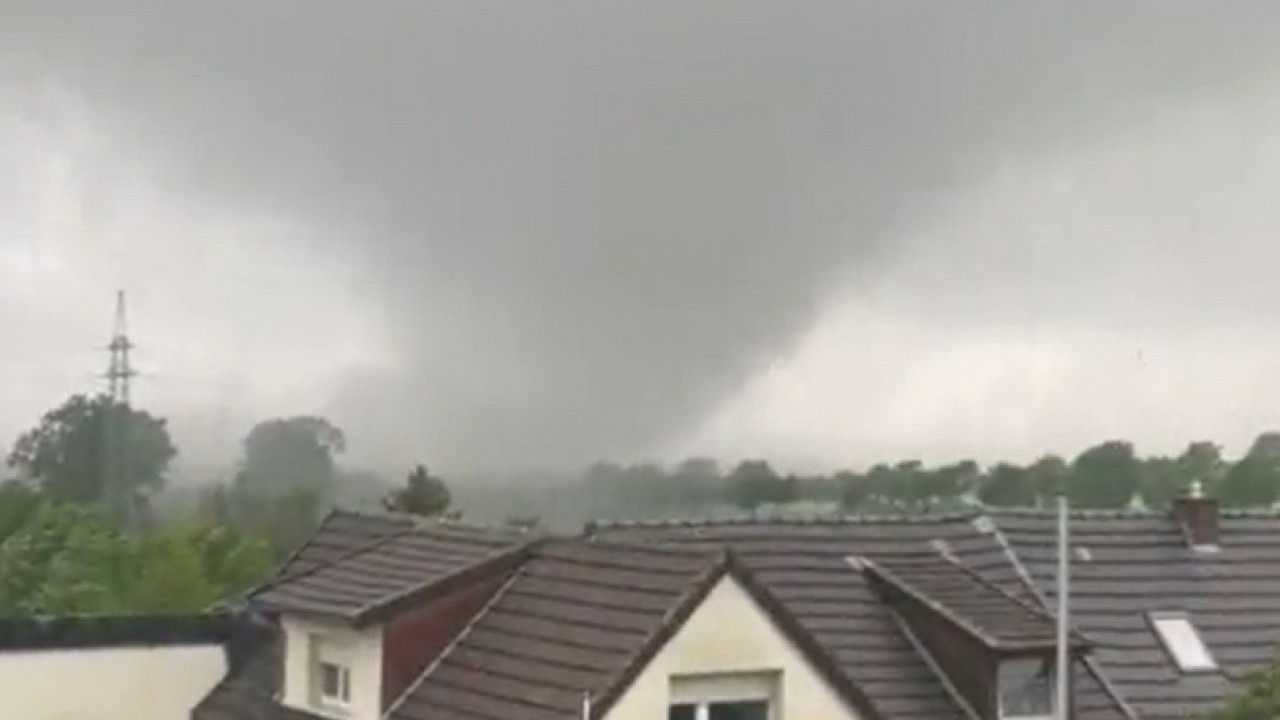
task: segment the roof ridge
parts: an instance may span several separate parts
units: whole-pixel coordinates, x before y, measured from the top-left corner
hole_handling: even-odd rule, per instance
[[[655,519],[598,519],[589,521],[586,525],[588,535],[592,530],[601,529],[711,527],[753,525],[798,526],[907,524],[937,524],[968,521],[983,512],[978,508],[938,513],[927,512],[909,513],[841,513],[798,516],[767,516],[739,515],[724,517],[665,518]]]
[[[1110,519],[1146,519],[1165,518],[1171,516],[1172,508],[1074,508],[1068,510],[1068,516],[1072,518],[1101,520]],[[1250,507],[1246,508],[1220,508],[1218,517],[1229,519],[1280,519],[1280,507]],[[999,507],[991,507],[986,509],[986,514],[998,517],[1017,517],[1056,518],[1058,510],[1051,508]]]
[[[1165,516],[1169,513],[1165,510],[1153,509],[1112,508],[1070,508],[1068,512],[1069,517],[1092,519],[1121,518],[1144,518]],[[1008,507],[988,507],[984,513],[993,516],[1057,518],[1059,510],[1052,508]]]
[[[427,534],[435,530],[451,530],[464,532],[487,533],[509,537],[518,536],[538,536],[546,534],[535,530],[506,527],[502,525],[474,523],[463,521],[446,520],[432,517],[418,517],[409,529],[409,533]]]
[[[711,548],[703,546],[677,542],[655,542],[651,540],[644,541],[593,536],[588,538],[572,537],[550,537],[547,546],[558,545],[573,547],[597,547],[606,549],[629,550],[675,556],[693,557],[718,555],[723,550],[718,546]]]

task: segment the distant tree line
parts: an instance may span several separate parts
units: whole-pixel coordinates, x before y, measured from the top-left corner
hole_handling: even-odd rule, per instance
[[[582,474],[594,515],[665,516],[703,514],[720,509],[755,511],[762,507],[814,503],[849,511],[922,511],[978,503],[999,507],[1046,507],[1058,493],[1065,493],[1073,507],[1103,509],[1142,505],[1161,508],[1195,481],[1227,507],[1269,506],[1280,500],[1280,433],[1268,432],[1258,436],[1245,454],[1233,462],[1225,459],[1221,446],[1209,441],[1193,441],[1178,455],[1139,456],[1131,442],[1111,439],[1089,448],[1070,460],[1049,454],[1027,465],[1005,462],[983,466],[972,460],[929,466],[917,460],[877,464],[864,471],[842,470],[827,474],[781,474],[763,460],[746,460],[725,469],[712,460],[694,457],[670,468],[653,462],[627,465],[599,461]]]
[[[272,419],[256,424],[245,437],[235,472],[222,482],[207,485],[185,503],[176,503],[166,475],[177,452],[163,419],[102,397],[72,396],[17,439],[6,460],[14,479],[0,485],[0,613],[195,610],[254,586],[305,540],[329,507],[344,506],[450,518],[460,517],[460,506],[477,519],[525,529],[541,526],[545,512],[556,529],[570,530],[591,518],[665,518],[748,512],[770,507],[792,512],[927,512],[979,503],[994,506],[1044,506],[1061,491],[1079,508],[1121,508],[1135,503],[1160,508],[1195,481],[1229,507],[1268,506],[1280,501],[1280,433],[1262,433],[1242,456],[1229,461],[1215,442],[1195,441],[1175,456],[1140,456],[1129,441],[1109,439],[1069,459],[1049,454],[1029,464],[1002,462],[984,466],[972,460],[934,465],[908,460],[822,474],[781,473],[763,459],[748,459],[726,467],[708,458],[692,458],[676,464],[596,462],[575,479],[483,487],[474,482],[453,486],[421,464],[413,468],[399,485],[341,468],[336,459],[347,447],[342,430],[324,418],[305,415]]]

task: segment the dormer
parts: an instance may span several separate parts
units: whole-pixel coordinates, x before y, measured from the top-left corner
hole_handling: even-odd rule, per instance
[[[901,630],[916,646],[956,698],[982,720],[1047,720],[1056,717],[1056,625],[1053,617],[1032,602],[1007,591],[951,557],[930,551],[878,559],[859,558],[857,565],[898,618]],[[1088,645],[1074,632],[1068,637],[1071,666],[1088,651]]]
[[[316,715],[344,720],[380,720],[388,708],[497,593],[522,561],[528,540],[515,535],[439,525],[420,527],[379,541],[373,546],[335,562],[284,577],[256,593],[252,600],[255,608],[277,618],[283,637],[283,665],[278,700],[281,705]]]

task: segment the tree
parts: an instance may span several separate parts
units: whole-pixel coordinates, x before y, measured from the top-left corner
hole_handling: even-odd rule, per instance
[[[957,497],[974,487],[981,473],[978,464],[970,459],[950,465],[931,469],[918,469],[913,475],[914,487],[912,491],[913,498],[917,501],[929,502]]]
[[[124,585],[129,543],[100,511],[68,503],[56,503],[45,500],[24,525],[0,542],[0,616],[35,614],[94,613],[116,613],[124,607],[118,591]]]
[[[264,581],[272,572],[274,565],[268,542],[260,536],[229,526],[195,521],[175,527],[174,532],[178,533],[195,549],[200,565],[200,571],[212,594],[218,598],[228,598],[239,594]]]
[[[243,459],[240,480],[250,490],[272,494],[283,494],[300,490],[316,490],[326,495],[329,491],[334,477],[335,455],[345,451],[345,437],[342,431],[324,418],[309,416],[298,416],[261,422],[252,429],[243,442]]]
[[[310,489],[259,490],[248,486],[240,475],[231,485],[217,487],[206,493],[201,502],[203,511],[216,523],[233,527],[241,531],[264,540],[275,563],[283,561],[307,539],[313,531],[320,517],[323,501],[319,491]]]
[[[141,538],[133,549],[129,570],[129,583],[120,590],[122,604],[132,612],[143,614],[178,613],[204,610],[220,599],[219,589],[211,579],[205,575],[198,546],[182,532],[170,532]]]
[[[767,462],[762,460],[742,461],[727,478],[729,499],[732,503],[745,510],[754,510],[765,504],[790,502],[794,497],[794,482],[789,482],[779,477]]]
[[[1035,504],[1037,493],[1029,470],[1012,464],[1000,463],[992,467],[978,489],[978,498],[985,504],[1000,507],[1029,507]]]
[[[1211,720],[1272,720],[1280,716],[1280,656],[1274,658],[1266,665],[1245,675],[1240,682],[1239,688],[1223,707],[1211,715]]]
[[[33,485],[17,481],[8,481],[0,484],[0,543],[25,526],[40,508],[44,498]]]
[[[1263,506],[1273,504],[1280,496],[1280,435],[1273,433],[1264,433],[1257,438],[1244,457],[1233,465],[1218,484],[1217,491],[1218,498],[1224,505],[1232,507]]]
[[[1178,459],[1169,457],[1148,457],[1140,463],[1141,480],[1139,490],[1143,502],[1149,506],[1166,507],[1172,499],[1178,495],[1184,485]]]
[[[405,487],[393,491],[384,498],[383,504],[388,510],[424,516],[437,516],[449,508],[451,501],[451,495],[445,483],[441,478],[431,475],[423,465],[417,465],[407,478]]]
[[[832,478],[840,490],[840,505],[846,509],[856,509],[860,507],[870,499],[873,490],[869,476],[845,470],[836,473]]]
[[[1042,498],[1055,496],[1063,492],[1069,477],[1069,468],[1067,464],[1061,457],[1050,454],[1042,457],[1027,468],[1028,476],[1038,501]]]
[[[719,497],[723,483],[723,479],[720,467],[714,459],[695,457],[685,459],[668,475],[666,484],[670,489],[672,510],[687,514],[710,505]]]
[[[1200,481],[1210,488],[1220,482],[1227,472],[1228,466],[1223,457],[1221,445],[1208,441],[1192,441],[1177,459],[1178,474],[1180,489],[1185,489],[1194,481]]]
[[[135,614],[200,612],[265,580],[272,570],[265,542],[244,534],[191,522],[179,522],[156,533],[140,536],[124,535],[99,509],[52,501],[46,497],[20,527],[0,539],[0,617],[37,614]]]
[[[1111,440],[1083,451],[1072,464],[1067,485],[1067,494],[1073,506],[1083,508],[1122,508],[1129,502],[1139,487],[1141,480],[1141,469],[1132,444],[1126,441]]]
[[[104,502],[116,508],[131,505],[138,494],[161,489],[164,483],[164,474],[177,452],[168,433],[165,420],[119,404],[104,396],[75,395],[58,407],[46,413],[37,426],[20,436],[8,457],[8,465],[34,481],[53,499],[84,504]]]

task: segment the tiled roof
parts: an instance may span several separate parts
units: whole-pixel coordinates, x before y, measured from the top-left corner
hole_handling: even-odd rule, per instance
[[[317,528],[302,546],[283,564],[278,573],[278,577],[286,577],[309,571],[355,553],[389,537],[411,529],[415,524],[414,519],[407,515],[362,513],[335,509],[323,518]]]
[[[903,552],[882,559],[866,558],[866,571],[879,580],[895,587],[929,606],[958,627],[993,649],[1010,650],[1054,646],[1057,634],[1055,619],[1042,608],[1012,594],[952,558],[946,558],[938,552],[923,551]]]
[[[733,573],[867,720],[968,720],[967,710],[878,588],[875,574],[848,560],[856,555],[1002,646],[1052,642],[1056,557],[1056,519],[1052,512],[976,511],[958,514],[800,521],[734,521],[613,525],[593,529],[591,539],[547,540],[530,547],[523,537],[499,536],[448,526],[417,528],[396,516],[332,516],[291,565],[298,568],[259,596],[270,607],[292,607],[356,618],[361,610],[419,590],[485,560],[513,559],[508,583],[391,710],[391,720],[473,720],[514,717],[536,720],[578,720],[584,691],[603,704],[674,630],[719,573]],[[1072,621],[1091,643],[1085,671],[1074,673],[1074,697],[1079,720],[1123,720],[1127,717],[1161,720],[1201,717],[1225,698],[1228,681],[1269,660],[1280,637],[1280,515],[1222,512],[1218,553],[1190,550],[1178,522],[1163,512],[1085,512],[1072,515]],[[1185,611],[1226,673],[1180,674],[1149,625],[1147,612]],[[279,713],[257,673],[245,671],[213,692],[202,707],[215,713],[239,703],[259,702]],[[197,720],[310,720],[306,714],[273,715],[244,710],[197,716]]]
[[[909,640],[899,630],[892,610],[882,602],[864,575],[851,567],[846,559],[855,554],[883,557],[928,547],[930,541],[941,538],[984,565],[1004,562],[997,545],[977,533],[963,520],[942,516],[928,519],[886,518],[857,522],[676,524],[612,528],[604,533],[684,542],[707,547],[731,547],[788,614],[813,638],[838,669],[865,693],[881,718],[963,719],[962,711]]]
[[[501,718],[528,720],[580,720],[585,692],[603,709],[614,692],[622,690],[696,604],[726,566],[721,553],[692,549],[600,542],[554,541],[533,549],[530,559],[489,606],[387,715],[392,720],[475,720]]]
[[[1234,513],[1224,510],[1219,521],[1220,541],[1217,553],[1197,553],[1188,547],[1179,524],[1170,514],[1155,512],[1089,512],[1072,514],[1070,525],[1072,547],[1071,610],[1074,621],[1096,642],[1095,656],[1105,674],[1144,718],[1155,720],[1204,716],[1207,710],[1220,704],[1228,691],[1227,682],[1270,660],[1280,639],[1280,517],[1270,513]],[[1046,597],[1055,598],[1056,518],[1051,514],[1002,511],[992,517]],[[1148,611],[1185,611],[1226,675],[1214,673],[1186,675],[1180,673],[1148,623]]]
[[[520,559],[511,555],[529,541],[525,534],[457,525],[432,523],[415,526],[377,541],[365,549],[320,566],[286,576],[258,591],[252,599],[258,607],[269,610],[302,612],[336,617],[359,623],[396,603],[414,599],[414,594],[439,587],[452,578],[463,580],[471,574],[491,569],[493,564],[506,562],[514,567]]]
[[[806,635],[813,638],[835,667],[865,695],[879,718],[944,720],[968,718],[965,710],[910,638],[903,633],[893,610],[881,600],[870,580],[849,563],[850,556],[868,556],[887,563],[933,551],[942,544],[957,560],[1014,597],[1039,602],[999,535],[974,524],[974,514],[842,518],[807,522],[769,522],[671,523],[608,526],[597,530],[605,536],[678,542],[708,547],[730,547]],[[1121,705],[1092,673],[1075,673],[1078,716],[1085,720],[1123,720]]]

